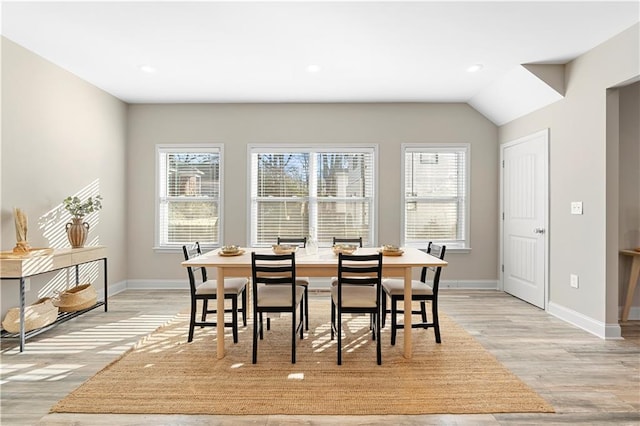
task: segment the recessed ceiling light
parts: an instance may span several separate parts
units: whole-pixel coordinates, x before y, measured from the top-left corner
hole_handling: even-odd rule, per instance
[[[312,73],[316,73],[320,71],[320,66],[316,64],[312,64],[312,65],[307,66],[307,72]]]
[[[479,71],[483,68],[483,64],[475,64],[471,66],[465,71],[472,73]]]
[[[139,66],[140,71],[147,73],[154,73],[157,71],[156,68],[150,65],[145,65],[147,64]]]

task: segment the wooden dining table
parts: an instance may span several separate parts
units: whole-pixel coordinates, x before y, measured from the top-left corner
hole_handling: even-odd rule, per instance
[[[421,268],[425,266],[446,267],[447,262],[416,248],[402,248],[402,255],[383,256],[383,277],[398,277],[404,279],[404,356],[408,359],[412,358],[411,297],[411,283],[413,276],[412,272],[414,268]],[[259,248],[241,248],[242,253],[233,256],[221,254],[219,249],[210,251],[182,263],[182,267],[204,267],[217,269],[217,294],[224,294],[223,284],[226,277],[251,277],[251,252],[262,253],[273,253],[271,247],[261,247]],[[300,276],[317,277],[337,277],[338,257],[330,248],[321,248],[315,253],[308,253],[303,247],[296,251],[296,274]],[[217,297],[217,358],[221,360],[225,356],[224,331],[224,298]],[[359,248],[354,254],[372,254],[378,252],[381,248]]]

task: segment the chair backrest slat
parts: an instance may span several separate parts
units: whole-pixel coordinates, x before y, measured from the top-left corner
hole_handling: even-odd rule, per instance
[[[302,248],[306,248],[307,237],[277,237],[277,243],[278,245],[282,244],[286,244],[297,245]]]
[[[340,244],[354,244],[359,245],[360,248],[364,247],[363,246],[362,237],[350,238],[337,237],[333,237],[333,245]]]

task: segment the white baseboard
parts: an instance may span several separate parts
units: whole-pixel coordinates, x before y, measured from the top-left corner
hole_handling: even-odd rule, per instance
[[[127,289],[127,281],[121,281],[117,283],[112,283],[108,288],[109,296],[112,296],[121,292]],[[101,289],[98,293],[99,300],[103,295],[104,291]]]
[[[607,324],[553,302],[549,302],[547,309],[547,312],[560,319],[578,327],[603,339],[609,339],[613,340],[617,339],[621,339],[621,329],[619,323],[611,324]]]
[[[498,280],[457,280],[459,281],[451,280],[440,280],[440,289],[469,289],[490,290],[494,290],[498,289]]]
[[[137,290],[189,290],[189,285],[187,280],[158,280],[154,279],[152,280],[127,280],[126,289]]]

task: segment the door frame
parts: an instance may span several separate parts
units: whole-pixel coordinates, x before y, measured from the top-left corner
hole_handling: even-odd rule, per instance
[[[543,286],[544,290],[544,311],[548,309],[550,299],[549,268],[550,253],[549,249],[550,243],[549,208],[550,204],[549,195],[549,153],[550,131],[549,127],[544,129],[516,139],[512,140],[500,145],[500,180],[499,184],[500,188],[499,235],[499,257],[498,274],[499,278],[498,283],[498,290],[504,291],[504,186],[504,153],[506,148],[519,144],[524,143],[532,139],[542,136],[545,138],[545,146],[544,153],[545,157],[544,165],[543,188],[545,193],[543,198],[545,203],[544,210],[545,250],[544,263],[544,282]]]

